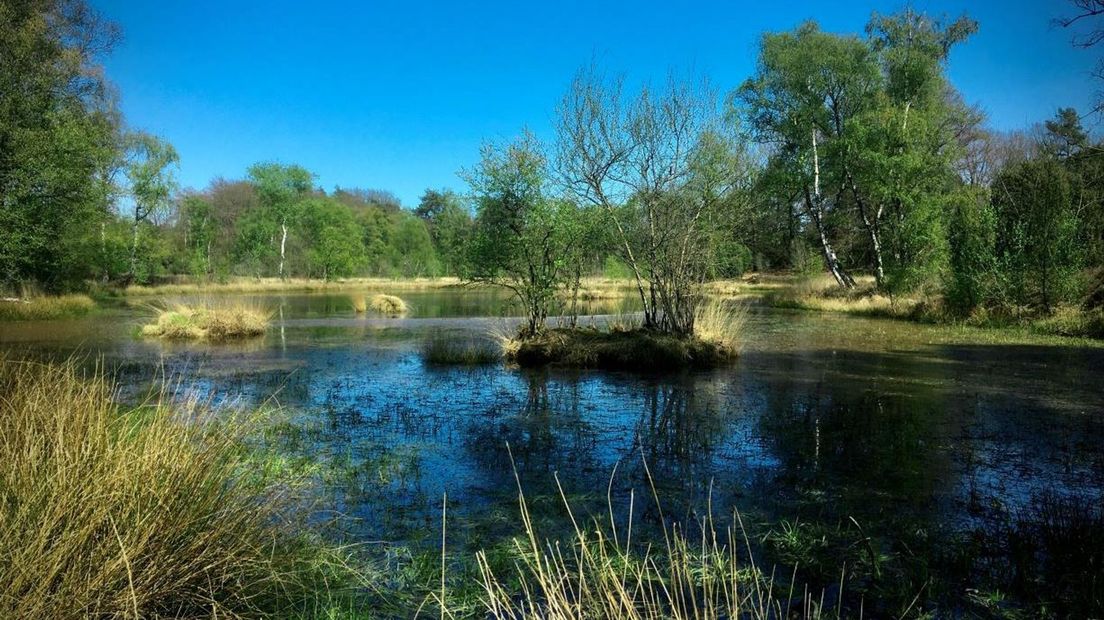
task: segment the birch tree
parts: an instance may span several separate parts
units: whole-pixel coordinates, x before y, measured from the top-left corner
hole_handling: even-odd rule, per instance
[[[279,261],[277,273],[282,279],[285,274],[286,248],[289,230],[294,218],[295,206],[311,191],[314,175],[299,165],[284,165],[276,163],[258,163],[249,168],[248,175],[255,188],[263,208],[269,211],[279,228]]]

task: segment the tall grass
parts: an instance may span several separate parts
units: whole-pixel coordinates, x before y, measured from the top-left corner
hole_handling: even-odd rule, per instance
[[[137,409],[120,409],[112,400],[113,386],[99,373],[83,377],[74,363],[56,365],[0,360],[0,493],[0,618],[174,617],[258,617],[317,608],[319,599],[348,577],[344,555],[309,540],[290,518],[295,500],[286,483],[256,475],[243,441],[253,425],[248,415],[220,419],[196,404],[172,406],[157,400]]]
[[[0,299],[0,321],[37,320],[45,320],[71,317],[86,314],[94,309],[97,305],[88,295],[78,294],[57,296],[31,296],[23,298],[8,298]]]
[[[267,329],[271,314],[263,309],[245,303],[234,303],[216,304],[207,303],[196,305],[177,304],[158,311],[155,322],[142,327],[142,335],[170,339],[196,339],[223,340],[263,335]]]
[[[733,354],[738,353],[742,346],[742,337],[747,318],[747,307],[743,304],[728,304],[719,300],[713,299],[699,305],[695,312],[694,323],[694,335],[701,340],[719,345]]]
[[[442,334],[434,334],[422,344],[422,357],[425,363],[432,365],[465,365],[469,366],[491,364],[502,360],[502,355],[496,346],[492,342],[471,337],[453,336]]]
[[[519,481],[518,490],[524,535],[513,541],[518,559],[509,575],[495,571],[485,552],[477,553],[486,617],[504,620],[531,618],[563,620],[614,618],[636,620],[698,620],[839,617],[839,608],[824,610],[823,597],[815,598],[806,591],[795,592],[792,585],[784,591],[774,589],[775,577],[765,573],[751,560],[750,544],[738,515],[734,513],[734,525],[719,533],[711,514],[698,521],[699,531],[693,535],[663,521],[663,545],[641,544],[633,541],[631,505],[625,529],[618,531],[611,508],[608,525],[596,519],[589,523],[578,522],[561,487],[560,495],[574,532],[563,542],[542,539],[534,525]],[[737,558],[740,549],[747,550],[747,563]]]

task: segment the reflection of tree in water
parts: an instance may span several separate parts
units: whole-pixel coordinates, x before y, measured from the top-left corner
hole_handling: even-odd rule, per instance
[[[465,430],[465,445],[476,463],[510,489],[514,488],[513,467],[526,484],[548,482],[555,471],[565,484],[580,482],[596,471],[596,434],[581,412],[584,398],[578,381],[569,379],[552,381],[547,371],[525,372],[526,398],[512,411],[502,412],[502,403],[496,403],[482,416],[472,421]]]
[[[815,384],[804,390],[794,383],[783,382],[770,386],[760,425],[765,440],[781,464],[774,481],[784,487],[844,502],[838,509],[851,513],[906,506],[913,510],[925,510],[933,507],[931,500],[947,491],[955,483],[950,455],[946,448],[945,407],[930,393],[913,392],[908,395],[858,387],[853,384]]]
[[[669,382],[653,382],[642,385],[642,409],[636,424],[631,448],[625,456],[626,472],[636,487],[648,488],[647,472],[643,469],[646,463],[661,501],[685,508],[702,499],[717,472],[714,466],[716,453],[728,438],[729,412],[719,403],[719,385],[687,374]]]

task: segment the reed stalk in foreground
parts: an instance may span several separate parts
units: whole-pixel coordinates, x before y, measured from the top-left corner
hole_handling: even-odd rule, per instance
[[[295,500],[286,481],[258,476],[242,443],[252,424],[245,416],[216,416],[202,407],[155,402],[127,411],[113,403],[113,386],[99,373],[83,377],[73,362],[54,365],[0,359],[0,550],[0,618],[174,617],[261,617],[311,609],[349,576],[343,552],[320,545],[289,520]]]
[[[658,620],[698,620],[838,617],[840,609],[826,609],[823,599],[805,591],[795,592],[792,585],[785,592],[774,590],[775,576],[763,573],[751,558],[744,566],[737,557],[737,548],[751,548],[738,514],[734,512],[734,525],[719,535],[711,515],[699,521],[700,536],[692,536],[664,521],[662,546],[642,545],[633,541],[631,500],[626,530],[618,531],[611,507],[608,527],[597,520],[590,524],[578,522],[561,487],[560,494],[574,531],[565,542],[542,540],[535,530],[519,480],[518,491],[524,535],[513,541],[518,559],[511,574],[496,573],[485,552],[476,553],[483,589],[482,604],[487,617],[505,620],[532,618],[563,620],[603,619]]]

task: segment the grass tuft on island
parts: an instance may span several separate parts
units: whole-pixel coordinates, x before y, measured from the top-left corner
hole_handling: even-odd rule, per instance
[[[0,299],[0,321],[41,320],[47,320],[80,316],[88,313],[96,308],[96,303],[91,297],[81,294],[71,294],[58,296],[32,296],[21,298],[6,298]]]
[[[449,337],[443,334],[432,336],[424,342],[422,349],[422,356],[425,364],[445,366],[449,365],[468,366],[486,365],[501,361],[503,354],[487,341],[468,337]]]
[[[400,298],[396,296],[385,294],[378,294],[373,296],[370,302],[370,308],[375,312],[390,317],[398,317],[408,313],[408,305]]]
[[[245,304],[200,305],[194,306],[178,304],[159,311],[155,322],[144,326],[141,331],[144,336],[175,340],[187,339],[228,340],[264,335],[270,320],[270,312]]]
[[[361,584],[364,574],[350,569],[352,559],[342,547],[329,546],[299,521],[300,499],[293,491],[298,483],[288,473],[266,474],[253,465],[259,454],[248,444],[261,415],[222,412],[217,416],[197,403],[170,403],[155,395],[147,404],[130,408],[114,403],[114,385],[99,371],[83,372],[76,363],[49,364],[0,359],[0,486],[0,618],[170,617],[297,617],[327,604]]]

